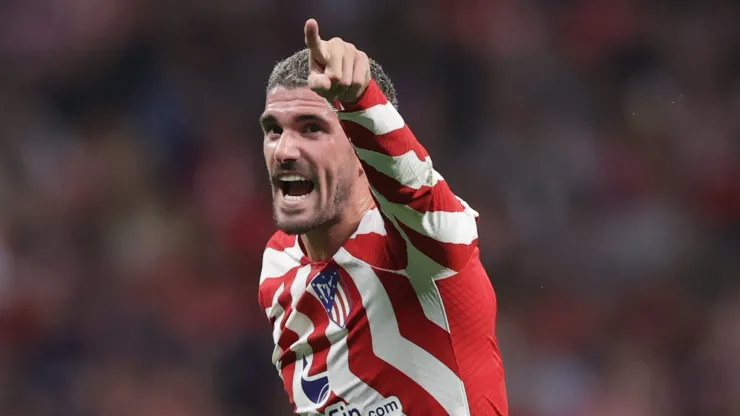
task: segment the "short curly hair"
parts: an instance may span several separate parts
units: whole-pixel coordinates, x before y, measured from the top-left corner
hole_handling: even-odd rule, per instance
[[[276,64],[268,80],[266,89],[268,93],[276,87],[295,88],[306,86],[309,73],[309,53],[308,49],[303,49]],[[397,108],[398,104],[395,89],[389,77],[378,63],[372,59],[370,59],[371,76],[376,82],[381,90],[392,105]]]

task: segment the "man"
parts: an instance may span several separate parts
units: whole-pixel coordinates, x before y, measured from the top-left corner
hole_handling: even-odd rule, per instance
[[[347,416],[419,415],[508,415],[503,368],[495,335],[496,300],[489,279],[481,264],[477,242],[477,213],[451,192],[447,183],[433,168],[429,156],[398,113],[394,88],[381,67],[350,43],[338,38],[321,40],[316,20],[307,20],[304,30],[306,49],[277,64],[268,81],[266,107],[260,120],[264,135],[264,154],[272,185],[274,216],[279,230],[266,245],[258,299],[272,325],[275,348],[272,358],[297,414]]]

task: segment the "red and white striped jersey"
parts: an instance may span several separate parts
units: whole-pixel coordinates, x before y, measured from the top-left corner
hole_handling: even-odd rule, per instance
[[[275,347],[272,359],[298,415],[365,416],[508,415],[503,366],[495,334],[496,297],[479,257],[476,212],[454,195],[445,181],[434,169],[428,154],[373,80],[357,105],[338,113],[368,177],[378,207],[366,213],[355,233],[330,260],[313,262],[306,257],[298,237],[278,232],[271,238],[264,253],[258,298],[272,326]]]

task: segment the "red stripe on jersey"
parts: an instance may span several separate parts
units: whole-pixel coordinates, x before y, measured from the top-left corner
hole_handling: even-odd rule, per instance
[[[386,228],[387,239],[386,246],[389,251],[389,258],[392,259],[394,267],[388,269],[402,270],[406,269],[408,265],[408,255],[407,244],[400,232],[389,220],[386,215],[381,212]]]
[[[476,252],[475,260],[470,262],[466,268],[457,275],[437,282],[447,313],[452,342],[457,360],[460,376],[465,386],[472,415],[508,415],[508,409],[504,377],[504,371],[499,348],[495,335],[495,326],[497,305],[495,293]]]
[[[428,154],[425,148],[419,144],[410,128],[406,124],[401,128],[377,137],[369,130],[355,123],[347,121],[343,121],[343,127],[354,144],[362,148],[393,156],[397,156],[412,150],[419,156],[421,160],[425,159]],[[377,105],[384,105],[389,102],[375,81],[371,81],[362,97],[356,104],[345,109],[346,112],[362,111]]]
[[[289,235],[283,232],[278,231],[271,237],[266,246],[268,248],[274,249],[278,251],[282,251],[289,247],[293,247],[295,244],[297,236],[293,235]]]
[[[313,359],[308,374],[313,375],[326,371],[327,367],[328,350],[331,344],[326,336],[326,332],[329,322],[322,304],[314,295],[302,297],[296,306],[296,310],[310,318],[314,326],[313,332],[308,336],[307,341],[313,352]]]
[[[337,293],[336,299],[337,309],[339,316],[347,316],[348,312],[347,307],[345,306],[343,297]],[[338,291],[339,293],[339,288]]]
[[[283,317],[280,323],[281,330],[285,328],[285,324],[292,310],[292,301],[291,288],[296,277],[299,268],[294,268],[287,274],[284,280],[285,285],[283,290],[278,297],[277,302],[283,309],[284,311]]]
[[[455,271],[462,270],[467,264],[477,245],[477,239],[470,244],[450,243],[441,242],[433,238],[418,232],[399,222],[400,226],[413,246],[440,265]]]
[[[398,129],[380,136],[375,136],[373,132],[360,125],[353,122],[344,120],[342,124],[346,134],[350,138],[353,145],[362,149],[390,156],[400,156],[411,151],[422,161],[428,157],[427,151],[417,141],[410,128],[406,125]]]
[[[293,381],[295,369],[295,362],[291,362],[290,364],[286,365],[278,370],[281,372],[283,384],[284,389],[288,395],[290,404],[294,406],[294,410],[296,410],[294,399],[293,388]]]
[[[375,272],[386,290],[397,320],[401,336],[420,347],[428,352],[458,375],[458,371],[449,333],[428,319],[424,313],[422,306],[415,291],[408,278],[394,273],[376,270]]]
[[[360,160],[369,182],[375,190],[389,201],[397,204],[406,205],[416,198],[430,192],[431,188],[422,186],[419,190],[401,184],[394,178],[380,172],[372,166],[361,160]]]
[[[421,186],[418,190],[401,184],[396,179],[378,171],[375,167],[361,161],[361,164],[373,188],[380,194],[390,202],[402,205],[407,205],[411,208],[421,213],[436,211],[455,212],[461,212],[465,211],[465,207],[456,197],[449,187],[449,184],[443,180],[438,181],[434,187]]]
[[[401,237],[397,230],[389,223],[384,215],[384,219],[386,232],[390,236],[385,236],[375,233],[360,234],[353,238],[347,241],[343,247],[347,250],[355,257],[375,267],[391,270],[401,270],[405,268],[407,263],[406,256],[406,247],[405,242]],[[388,243],[392,242],[395,246]]]
[[[284,251],[287,249],[293,248],[296,244],[296,239],[299,238],[295,235],[289,235],[282,231],[277,231],[267,243],[266,248],[270,248],[279,251]],[[305,265],[310,263],[310,261],[306,256],[300,241],[298,241],[300,247],[301,245],[301,251],[294,254],[296,259],[300,264]]]
[[[284,351],[280,358],[284,365],[295,361],[296,357],[294,352],[290,350],[290,346],[299,339],[299,335],[285,326],[286,322],[292,311],[292,304],[291,287],[296,276],[298,268],[294,268],[286,276],[284,289],[278,297],[277,302],[284,310],[282,318],[280,322],[280,335],[277,341],[277,345]]]
[[[371,79],[365,91],[360,99],[354,105],[346,106],[345,111],[352,112],[371,107],[378,104],[385,104],[388,102],[387,98],[380,89],[377,83],[374,79]]]
[[[364,306],[360,301],[361,297],[351,277],[343,268],[338,267],[338,271],[343,278],[352,299],[356,303],[353,312],[353,321],[347,336],[348,354],[348,364],[350,371],[368,385],[372,386],[378,393],[385,397],[396,396],[404,406],[403,410],[405,414],[415,414],[413,405],[423,405],[424,415],[447,415],[446,411],[433,396],[402,372],[378,357],[374,352],[368,319]]]
[[[408,205],[413,209],[421,213],[441,211],[450,212],[464,212],[466,207],[459,201],[449,187],[449,184],[445,181],[438,181],[435,186],[431,188],[431,192],[420,195],[420,197],[410,201]]]
[[[300,266],[296,266],[280,277],[273,277],[265,279],[259,286],[260,298],[263,303],[264,301],[263,310],[270,306],[275,295],[281,284],[284,284],[283,293],[290,292],[290,287]]]
[[[282,366],[290,365],[296,362],[297,357],[295,352],[289,348],[299,339],[299,335],[295,332],[287,328],[283,328],[278,339],[277,345],[282,349],[283,353],[280,355],[279,360]]]

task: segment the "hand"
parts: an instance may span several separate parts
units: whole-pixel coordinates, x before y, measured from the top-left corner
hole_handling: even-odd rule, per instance
[[[371,76],[369,58],[364,52],[360,51],[352,44],[336,37],[327,41],[320,39],[318,24],[315,19],[310,19],[306,22],[304,30],[306,45],[309,51],[310,69],[308,80],[308,87],[331,102],[338,101],[346,106],[356,103],[362,96],[370,82]]]

